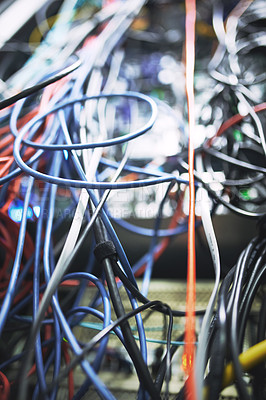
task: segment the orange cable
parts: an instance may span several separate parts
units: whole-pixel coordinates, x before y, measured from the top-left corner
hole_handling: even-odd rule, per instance
[[[193,375],[195,352],[195,312],[196,290],[196,274],[195,251],[195,205],[194,168],[194,145],[193,140],[195,129],[194,89],[194,76],[195,54],[195,33],[196,11],[196,4],[195,0],[186,0],[185,4],[186,6],[186,40],[185,44],[186,62],[185,68],[186,72],[186,88],[188,115],[189,146],[188,151],[189,175],[189,210],[188,233],[188,250],[187,273],[187,286],[186,309],[185,334],[185,343],[184,352],[182,360],[183,368],[187,375]],[[191,400],[196,400],[195,380],[193,378],[188,380],[188,392]]]
[[[13,156],[8,156],[10,157],[6,157],[0,158],[0,163],[5,162],[4,166],[0,168],[0,176],[3,177],[4,175],[9,169],[13,163],[14,159]]]

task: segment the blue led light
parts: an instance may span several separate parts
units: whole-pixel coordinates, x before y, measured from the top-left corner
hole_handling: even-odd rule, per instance
[[[68,152],[67,150],[63,150],[63,152],[65,160],[68,160],[68,155],[69,157]]]
[[[40,215],[40,206],[34,206],[33,209],[33,211],[36,217],[38,218]]]
[[[11,219],[15,222],[21,222],[22,218],[23,208],[23,202],[20,200],[16,200],[12,202],[11,205],[8,210],[8,214]],[[32,219],[33,217],[33,212],[32,208],[28,207],[27,214],[27,219]],[[35,214],[37,217],[36,213]]]

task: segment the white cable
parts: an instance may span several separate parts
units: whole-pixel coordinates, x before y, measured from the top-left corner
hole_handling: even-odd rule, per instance
[[[239,90],[236,90],[236,95],[241,103],[244,104],[248,114],[252,117],[255,123],[259,136],[261,143],[262,148],[265,156],[266,156],[266,142],[264,132],[264,130],[261,122],[260,119],[257,114],[249,103],[245,97],[242,92],[242,87],[239,87]]]
[[[44,313],[47,302],[49,302],[56,289],[58,283],[66,272],[68,265],[67,259],[68,260],[74,250],[81,228],[83,219],[87,206],[89,197],[86,189],[82,189],[79,200],[72,223],[63,248],[53,273],[45,291],[43,297],[38,314],[39,319],[36,316],[36,321],[41,320]],[[95,180],[94,179],[102,153],[102,148],[97,148],[93,153],[90,164],[89,161],[90,153],[86,150],[82,151],[84,166],[86,177],[89,181]],[[81,126],[80,135],[81,143],[87,140],[85,121],[85,115],[81,112]],[[64,115],[63,111],[59,111],[58,114],[62,127],[65,123]],[[71,144],[71,140],[70,137],[66,137],[67,144]],[[106,199],[110,191],[106,191],[104,198]],[[117,179],[118,175],[116,173],[113,179]],[[121,163],[121,167],[123,167],[125,163]],[[119,168],[119,173],[121,173],[121,168]],[[101,206],[104,204],[101,200]],[[98,212],[100,211],[100,207],[96,207],[99,209]],[[127,159],[128,153],[125,159]]]
[[[198,191],[197,195],[201,202],[201,217],[204,230],[212,258],[215,275],[215,281],[213,290],[203,319],[199,337],[199,341],[197,351],[195,367],[195,376],[196,386],[197,400],[203,400],[203,384],[206,360],[207,341],[208,337],[210,324],[218,291],[219,287],[221,271],[219,251],[209,209],[209,199],[208,192],[202,186]],[[196,159],[198,170],[202,169],[202,161],[199,157]]]
[[[30,19],[48,0],[31,1],[25,0],[15,0],[0,16],[0,24],[1,28],[0,35],[0,48],[2,48],[6,42],[12,38]]]
[[[58,13],[59,17],[55,22],[52,28],[48,33],[45,40],[39,45],[32,56],[21,69],[11,76],[7,82],[9,88],[19,89],[26,88],[34,75],[35,83],[51,71],[51,65],[53,69],[61,67],[73,53],[77,47],[94,28],[97,24],[102,22],[107,18],[113,17],[121,8],[119,2],[115,2],[105,7],[94,15],[90,20],[79,24],[79,26],[72,26],[72,21],[76,13],[75,6],[78,0],[71,0],[69,1],[64,1],[62,7]],[[93,53],[99,54],[97,47]],[[96,60],[93,57],[93,62]],[[101,33],[98,37],[102,35]]]

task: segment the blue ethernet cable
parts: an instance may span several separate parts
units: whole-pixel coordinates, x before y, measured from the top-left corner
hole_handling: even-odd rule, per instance
[[[33,320],[34,320],[38,311],[40,298],[40,268],[41,256],[42,234],[44,219],[44,209],[48,196],[50,189],[50,184],[46,183],[44,189],[40,205],[40,215],[38,219],[37,224],[35,246],[35,258],[34,262],[33,285],[33,300],[32,298],[33,306]],[[46,384],[44,368],[42,351],[41,344],[41,339],[40,332],[38,332],[36,337],[35,344],[35,351],[36,369],[38,380],[38,384],[42,392],[46,388]]]
[[[93,148],[112,146],[128,142],[146,133],[153,126],[157,116],[157,108],[156,104],[149,96],[136,92],[126,92],[124,93],[114,93],[110,94],[100,93],[99,95],[85,96],[79,98],[67,100],[62,103],[57,104],[51,109],[40,115],[34,117],[24,126],[19,134],[16,134],[14,130],[12,131],[21,142],[26,145],[37,149],[54,151],[61,150],[81,150]],[[55,144],[41,143],[36,143],[31,140],[23,139],[26,133],[32,129],[36,132],[39,127],[45,118],[50,115],[56,113],[60,110],[67,108],[77,103],[82,103],[89,100],[103,99],[104,98],[108,99],[119,98],[124,98],[137,100],[146,103],[149,107],[150,116],[148,121],[141,128],[129,133],[111,139],[90,143]],[[37,129],[33,127],[37,124]]]
[[[25,198],[22,216],[22,220],[20,226],[18,241],[17,246],[15,259],[13,265],[8,287],[5,296],[4,300],[3,300],[0,312],[0,336],[3,331],[5,324],[14,296],[16,288],[16,283],[18,278],[21,260],[23,252],[25,236],[27,223],[27,212],[29,204],[32,189],[33,187],[34,179],[30,177],[28,187]]]
[[[53,258],[50,257],[52,248],[51,243],[51,237],[55,203],[57,188],[55,185],[51,185],[49,198],[48,205],[48,212],[46,225],[45,232],[43,254],[43,264],[45,279],[47,283],[50,279],[51,273],[52,275],[51,260]],[[55,340],[55,359],[53,375],[57,376],[60,370],[61,360],[61,334],[57,315],[55,313],[53,309],[54,320]],[[52,166],[52,172],[56,177],[60,172],[61,166],[61,162],[62,154],[58,153],[53,157]],[[51,400],[56,397],[56,388],[52,393]],[[57,297],[57,293],[53,296]],[[45,390],[46,387],[40,389]]]

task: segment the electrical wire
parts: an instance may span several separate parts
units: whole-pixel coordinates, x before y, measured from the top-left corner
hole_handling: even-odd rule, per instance
[[[105,367],[113,374],[109,356],[122,367],[120,348],[134,379],[134,392],[139,400],[169,398],[173,395],[177,399],[218,399],[224,387],[234,384],[240,399],[261,398],[265,385],[265,292],[265,142],[263,126],[265,122],[264,83],[265,14],[263,1],[241,1],[235,6],[216,1],[212,10],[206,3],[196,4],[194,0],[186,0],[186,11],[182,4],[122,0],[90,3],[76,0],[65,0],[58,3],[48,2],[22,30],[18,43],[16,37],[4,47],[0,65],[0,83],[2,94],[0,101],[0,347],[0,398],[10,397],[55,400],[61,396],[77,400],[87,396],[98,396],[103,399],[115,399],[119,381],[117,375],[110,386],[101,374]],[[157,294],[154,302],[151,292],[154,274],[166,277],[166,267],[172,271],[186,268],[179,259],[178,249],[188,237],[188,276],[186,308],[170,307],[160,300],[162,293]],[[214,267],[215,285],[205,310],[195,310],[196,279],[195,268],[195,230],[203,225],[212,260],[205,263],[208,274]],[[212,221],[219,212],[228,222],[223,233],[216,228],[218,239],[232,229],[235,241],[242,240],[230,218],[232,212],[247,219],[242,234],[250,235],[249,223],[258,220],[258,235],[244,248],[235,265],[236,245],[232,250],[232,258],[224,265],[224,251],[221,245],[221,263]],[[149,338],[150,324],[159,312],[163,322],[158,328],[159,338]],[[185,383],[178,394],[171,384],[182,373]],[[179,346],[184,346],[182,360],[175,355]],[[118,342],[109,341],[109,332],[118,337]],[[147,219],[150,209],[153,213],[150,226]],[[112,307],[118,320],[111,320]],[[158,347],[155,356],[150,341]],[[179,23],[172,28],[173,15]],[[199,23],[195,32],[196,10]],[[132,257],[129,246],[136,246]],[[185,31],[181,22],[186,18]],[[79,331],[86,328],[84,337]],[[108,251],[102,259],[101,251]],[[186,65],[181,58],[186,54]],[[172,377],[178,367],[178,376]]]
[[[76,364],[80,362],[87,353],[91,351],[94,346],[105,336],[114,329],[118,326],[124,321],[132,317],[148,308],[152,308],[152,307],[161,305],[164,308],[164,304],[157,300],[148,302],[144,305],[138,307],[138,308],[127,313],[123,316],[119,318],[111,324],[96,335],[94,337],[83,349],[81,353],[72,360],[68,367],[61,371],[59,375],[55,381],[56,383],[60,381]]]
[[[197,348],[197,352],[195,369],[197,396],[198,399],[202,399],[204,373],[207,356],[206,357],[206,352],[208,332],[208,328],[210,325],[217,295],[219,287],[221,271],[220,262],[219,252],[217,243],[214,231],[212,224],[211,217],[208,208],[208,196],[206,190],[200,188],[199,191],[200,191],[199,196],[201,196],[201,216],[204,229],[207,240],[211,254],[213,262],[215,273],[215,282],[214,286],[208,305],[206,312],[203,319],[199,336],[199,343]]]
[[[251,347],[247,350],[239,355],[239,361],[242,367],[245,371],[248,371],[265,360],[266,354],[265,345],[266,347],[266,342],[265,340]],[[226,365],[224,372],[223,383],[223,388],[227,387],[228,386],[234,381],[235,377],[233,366],[233,364],[229,363],[231,364]]]
[[[57,73],[52,77],[42,82],[24,90],[17,94],[7,99],[0,101],[0,110],[10,106],[19,100],[28,97],[46,87],[59,80],[63,78],[80,67],[82,61],[78,60],[68,67],[64,68],[63,70]]]
[[[195,120],[194,97],[194,90],[193,85],[195,57],[195,31],[196,9],[196,4],[194,0],[186,0],[186,24],[185,31],[186,43],[185,47],[186,57],[186,62],[185,66],[186,70],[186,90],[187,98],[189,142],[188,152],[189,176],[189,209],[188,232],[188,250],[187,273],[187,287],[186,310],[185,343],[184,352],[182,362],[185,372],[189,375],[194,373],[194,359],[195,327],[195,313],[196,291],[196,275],[195,252],[195,198],[194,175],[194,150]],[[189,390],[193,400],[196,398],[194,378],[189,380]]]

